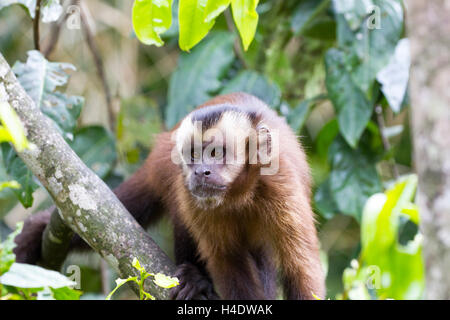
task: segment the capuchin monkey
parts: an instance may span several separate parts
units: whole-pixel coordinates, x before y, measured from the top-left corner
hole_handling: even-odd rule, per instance
[[[201,296],[211,299],[276,299],[277,275],[281,279],[286,299],[302,299],[325,298],[324,276],[319,257],[319,247],[313,212],[311,208],[311,180],[305,154],[294,133],[282,118],[256,97],[241,92],[217,97],[200,106],[189,114],[170,132],[160,134],[151,153],[138,171],[113,191],[143,228],[155,222],[164,213],[169,214],[174,226],[176,265],[180,285],[171,289],[172,299],[191,299]],[[18,246],[14,249],[19,262],[36,263],[40,257],[40,245],[43,231],[50,218],[50,210],[32,216],[26,221],[22,232],[16,239]],[[74,239],[74,247],[79,247],[82,239]]]

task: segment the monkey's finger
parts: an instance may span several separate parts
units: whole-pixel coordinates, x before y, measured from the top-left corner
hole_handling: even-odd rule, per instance
[[[196,293],[194,289],[194,286],[190,283],[186,283],[186,284],[178,293],[175,299],[178,300],[191,300],[192,298]]]

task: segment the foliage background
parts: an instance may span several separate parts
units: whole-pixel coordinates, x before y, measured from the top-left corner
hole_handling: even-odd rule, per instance
[[[83,17],[79,28],[69,28],[69,22],[78,25],[71,15],[63,24],[54,50],[45,58],[33,49],[33,21],[23,7],[17,5],[7,6],[0,11],[0,50],[10,64],[19,61],[14,72],[25,82],[31,77],[31,93],[39,78],[45,84],[44,95],[36,98],[43,111],[55,121],[74,150],[113,188],[138,168],[152,147],[154,135],[172,126],[189,111],[216,94],[243,91],[254,94],[285,116],[305,147],[314,179],[314,205],[317,216],[324,265],[327,270],[328,298],[420,298],[423,287],[423,268],[417,229],[418,219],[413,219],[414,178],[400,179],[412,171],[407,86],[409,74],[409,50],[404,27],[405,4],[396,0],[341,1],[315,0],[260,1],[257,8],[259,23],[253,40],[245,52],[229,10],[217,17],[214,26],[205,38],[188,52],[179,50],[178,0],[172,6],[173,24],[161,37],[165,44],[161,47],[141,45],[132,29],[132,1],[81,1]],[[3,239],[26,216],[49,206],[51,201],[44,190],[30,174],[7,144],[1,144],[3,162],[0,166],[0,181],[15,179],[23,186],[20,190],[4,189],[0,192],[1,235]],[[115,276],[95,254],[71,256],[65,265],[76,264],[82,267],[82,288],[85,297],[95,297],[100,292],[109,292]],[[364,236],[363,215],[364,211],[384,212],[394,223],[381,224],[374,241],[380,241],[378,255],[373,257],[364,256]],[[364,267],[378,265],[401,283],[392,291],[367,289]],[[168,255],[173,255],[169,221],[164,221],[149,231]],[[41,52],[48,48],[57,23],[41,23]],[[399,258],[399,249],[409,248],[414,263]],[[379,259],[383,254],[398,262],[395,266],[383,264]],[[369,197],[378,194],[371,202],[377,209],[364,208]],[[393,188],[382,200],[379,193]],[[382,207],[390,198],[391,208]],[[387,232],[394,225],[394,232]],[[43,64],[47,71],[42,73]]]

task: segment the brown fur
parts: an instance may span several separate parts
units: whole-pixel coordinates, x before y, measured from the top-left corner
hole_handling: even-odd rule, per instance
[[[215,98],[200,107],[218,104],[229,104],[244,108],[249,104],[258,105],[260,113],[258,119],[280,130],[281,143],[280,150],[280,167],[278,175],[268,176],[258,176],[257,168],[248,166],[241,174],[228,192],[223,205],[206,211],[197,207],[183,181],[180,168],[170,160],[170,152],[174,146],[170,133],[164,133],[159,136],[155,147],[145,164],[129,181],[130,186],[125,187],[127,192],[132,192],[145,181],[148,187],[148,193],[160,197],[175,223],[185,226],[197,245],[199,255],[202,261],[206,261],[206,267],[222,297],[227,298],[265,298],[264,291],[257,275],[257,267],[251,256],[255,253],[269,257],[281,270],[285,285],[286,297],[292,299],[311,299],[313,294],[323,298],[325,293],[324,284],[324,277],[319,259],[318,241],[310,201],[310,177],[305,155],[294,134],[285,121],[254,97],[244,94],[231,94]],[[248,273],[247,283],[240,283],[239,273]],[[250,292],[241,286],[251,288],[255,292]]]
[[[296,137],[284,120],[255,97],[241,93],[217,96],[200,107],[225,104],[254,112],[253,123],[263,122],[272,128],[280,130],[280,143],[279,172],[275,175],[259,175],[259,166],[247,164],[228,189],[222,205],[211,209],[203,209],[197,205],[184,183],[181,168],[171,161],[171,153],[175,145],[171,138],[173,131],[160,134],[154,148],[144,164],[134,175],[115,190],[117,196],[143,227],[154,221],[164,212],[168,212],[174,224],[176,262],[178,266],[181,285],[173,289],[174,298],[190,299],[203,291],[209,299],[215,296],[206,284],[211,279],[220,296],[226,299],[274,299],[276,292],[276,268],[281,271],[285,294],[287,299],[312,299],[314,294],[322,298],[325,294],[324,277],[319,258],[319,247],[310,200],[310,177],[305,155]],[[202,274],[205,280],[199,280]]]

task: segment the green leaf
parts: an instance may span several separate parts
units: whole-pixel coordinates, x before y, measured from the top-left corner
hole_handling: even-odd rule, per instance
[[[403,32],[403,12],[401,1],[395,0],[350,1],[342,0],[334,0],[337,16],[339,46],[344,49],[349,53],[348,67],[352,69],[350,73],[355,84],[368,96],[370,96],[370,92],[378,72],[388,63]]]
[[[256,10],[259,0],[232,0],[231,4],[233,16],[234,21],[239,32],[244,50],[246,51],[251,43],[255,35],[258,22],[258,14]]]
[[[60,288],[50,288],[51,291],[54,299],[57,300],[79,300],[80,296],[81,296],[82,292],[78,290],[72,289],[68,287],[64,287]]]
[[[358,30],[363,22],[366,16],[370,11],[374,4],[372,0],[366,0],[362,1],[358,0],[333,0],[334,9],[337,14],[342,16],[345,20],[351,30]]]
[[[135,151],[139,152],[138,147],[142,147],[148,149],[153,145],[153,140],[148,138],[162,131],[162,122],[159,108],[156,102],[143,95],[138,95],[122,101],[120,111],[118,116],[117,135],[117,142],[119,150],[125,154]]]
[[[213,20],[217,17],[224,11],[225,11],[231,2],[231,0],[208,0],[207,3],[205,13],[206,19],[204,21],[209,22]]]
[[[208,0],[179,0],[179,11],[178,15],[179,21],[179,46],[184,51],[188,51],[203,39],[208,33],[214,24],[214,21],[206,22],[205,8]]]
[[[29,144],[25,134],[23,126],[19,118],[15,112],[11,107],[8,102],[2,101],[0,104],[0,120],[4,127],[0,127],[0,142],[9,141],[13,143],[16,148],[19,152],[24,149],[29,147]]]
[[[318,100],[321,100],[325,98],[325,95],[319,95],[319,96],[301,101],[293,110],[290,110],[287,116],[287,122],[296,133],[300,132],[312,108]]]
[[[178,278],[174,277],[167,276],[161,273],[157,273],[154,277],[154,283],[160,287],[165,288],[171,288],[176,286],[179,285],[179,281]]]
[[[221,94],[224,94],[236,92],[245,92],[253,95],[257,97],[269,105],[270,107],[275,108],[279,106],[281,101],[281,91],[278,85],[274,82],[269,79],[265,76],[254,71],[246,70],[241,72],[234,78],[226,84],[224,88],[222,89]]]
[[[122,286],[126,283],[129,282],[134,282],[138,284],[139,284],[137,277],[130,277],[126,279],[120,279],[120,278],[115,280],[116,284],[116,287],[109,293],[105,300],[110,300],[113,294]]]
[[[38,266],[19,263],[14,263],[9,270],[0,277],[0,284],[22,288],[37,288],[50,287],[54,289],[76,285],[77,284],[63,275],[55,271],[45,269]]]
[[[303,29],[302,36],[317,39],[324,41],[334,41],[336,38],[336,24],[335,20],[327,16],[319,17],[315,19]]]
[[[176,70],[172,75],[170,80],[168,94],[168,103],[165,113],[165,120],[167,127],[171,128],[179,121],[197,106],[209,100],[222,86],[221,79],[228,70],[231,64],[234,59],[233,48],[234,37],[230,34],[225,32],[213,33],[189,54],[181,54],[178,61],[178,66]]]
[[[115,162],[117,157],[114,138],[112,136],[103,126],[88,126],[80,129],[75,132],[73,141],[69,143],[71,147],[83,161],[86,165],[92,169],[99,177],[104,178],[111,170]]]
[[[316,138],[315,144],[318,155],[322,158],[328,158],[328,151],[330,146],[333,142],[336,137],[339,133],[339,127],[336,119],[332,119],[326,124],[322,128]]]
[[[7,272],[15,261],[15,255],[13,252],[13,250],[16,246],[14,239],[22,230],[23,226],[23,222],[18,222],[16,228],[16,230],[8,235],[8,236],[4,242],[0,243],[0,276]]]
[[[305,29],[314,19],[318,14],[324,10],[329,7],[330,0],[324,0],[320,1],[316,0],[307,0],[305,1],[301,1],[294,10],[291,20],[291,27],[294,33],[298,35],[302,33]]]
[[[28,58],[26,63],[16,62],[13,68],[13,70],[22,86],[35,103],[42,111],[46,115],[53,120],[65,137],[70,139],[74,130],[76,125],[76,121],[80,114],[84,99],[78,96],[67,96],[66,94],[56,91],[57,87],[65,85],[67,83],[69,76],[64,70],[69,69],[75,70],[74,66],[67,63],[50,62],[38,51],[33,50],[28,52]]]
[[[8,144],[1,144],[3,160],[8,176],[14,179],[21,185],[21,189],[13,189],[14,193],[25,208],[31,207],[33,203],[33,193],[39,186],[35,181],[32,173],[25,164],[18,156],[12,147]]]
[[[353,82],[344,62],[344,53],[336,49],[330,49],[327,53],[325,58],[326,70],[326,86],[328,91],[328,95],[332,102],[338,114],[337,116],[340,130],[346,141],[355,149],[361,136],[370,119],[373,110],[372,106],[358,87]]]
[[[330,147],[329,153],[329,157],[332,169],[329,177],[330,189],[333,199],[339,211],[345,214],[354,216],[359,221],[365,204],[368,198],[372,195],[382,190],[382,186],[377,172],[375,166],[375,160],[372,155],[365,153],[362,149],[353,150],[344,142],[342,138],[337,138]]]
[[[301,128],[302,128],[313,105],[312,101],[308,99],[300,102],[294,109],[289,111],[289,113],[286,118],[287,122],[296,133],[300,132]]]
[[[135,0],[132,11],[132,18],[133,28],[138,38],[143,44],[160,46],[164,44],[160,37],[160,35],[169,29],[172,23],[172,4],[173,0]]]
[[[141,266],[137,258],[135,257],[132,262],[132,266],[136,269],[141,272],[145,271],[146,270],[142,267]]]
[[[333,196],[332,192],[330,188],[330,180],[328,177],[316,190],[314,196],[314,203],[317,210],[323,217],[327,219],[331,219],[334,215],[338,213],[339,211],[335,202]]]
[[[410,62],[410,53],[409,40],[405,38],[399,41],[394,54],[391,58],[389,64],[379,71],[377,75],[377,80],[381,85],[381,90],[386,98],[392,110],[397,113],[401,111],[402,104],[408,87]]]
[[[1,191],[5,188],[19,189],[21,187],[19,183],[17,181],[11,180],[13,181],[0,182],[0,191]]]
[[[418,215],[417,206],[412,204],[417,186],[417,177],[413,174],[400,179],[394,186],[383,194],[375,194],[368,200],[364,210],[361,225],[361,238],[362,246],[361,257],[365,265],[378,267],[382,278],[388,281],[381,281],[380,286],[377,291],[377,295],[382,298],[405,299],[421,299],[424,287],[424,267],[422,255],[422,237],[419,233],[406,245],[399,245],[398,236],[401,216],[405,214],[410,217],[413,221],[418,222]]]
[[[142,300],[156,300],[156,298],[149,293],[144,291],[142,291],[143,296],[144,294],[144,299]]]

